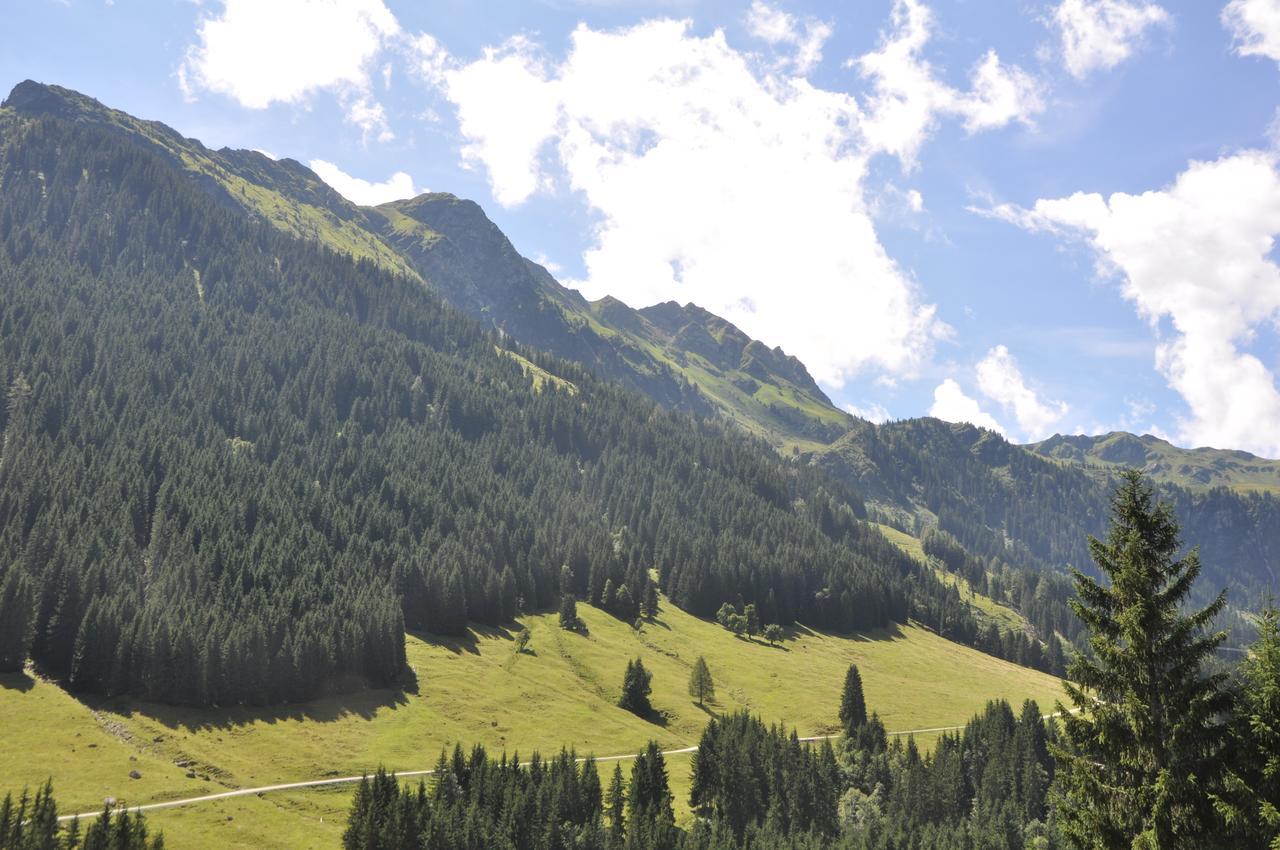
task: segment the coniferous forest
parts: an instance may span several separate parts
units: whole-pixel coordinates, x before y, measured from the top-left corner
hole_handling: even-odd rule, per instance
[[[1220,602],[1189,612],[1181,607],[1200,570],[1195,554],[1177,559],[1178,529],[1168,503],[1157,503],[1137,473],[1129,473],[1115,496],[1109,536],[1089,542],[1104,582],[1077,573],[1074,607],[1088,628],[1090,653],[1072,659],[1067,703],[1049,714],[1029,699],[1017,711],[1005,701],[994,701],[960,731],[943,733],[926,754],[912,737],[890,737],[874,709],[869,716],[856,666],[847,675],[839,712],[844,729],[835,741],[805,743],[775,726],[769,728],[745,711],[710,720],[694,753],[689,804],[695,817],[687,830],[672,829],[667,775],[655,743],[634,761],[628,784],[619,765],[604,797],[592,759],[576,767],[570,753],[550,765],[491,760],[478,748],[467,762],[460,749],[438,763],[431,786],[403,787],[383,773],[362,782],[353,802],[347,848],[470,847],[537,848],[841,848],[845,850],[1203,850],[1273,850],[1280,845],[1280,736],[1280,622],[1274,609],[1261,615],[1259,639],[1234,679],[1210,670],[1206,661],[1225,634],[1207,629]]]
[[[99,125],[9,115],[4,126],[0,202],[0,378],[7,392],[0,418],[0,544],[7,665],[28,652],[42,670],[79,690],[190,704],[272,703],[398,679],[403,666],[403,630],[459,635],[469,622],[501,624],[519,611],[553,608],[565,592],[598,604],[612,585],[607,607],[628,622],[635,618],[655,579],[676,605],[709,616],[726,602],[756,604],[761,620],[854,631],[917,619],[955,638],[977,643],[978,628],[958,594],[859,521],[861,501],[819,471],[788,464],[762,444],[722,425],[672,414],[571,364],[519,348],[444,305],[419,284],[287,236],[219,205],[162,157]]]

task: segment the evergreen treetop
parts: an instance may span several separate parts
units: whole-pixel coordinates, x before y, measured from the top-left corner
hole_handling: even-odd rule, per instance
[[[1104,582],[1074,571],[1078,598],[1071,606],[1090,631],[1089,651],[1076,654],[1069,666],[1065,688],[1075,711],[1063,716],[1063,736],[1055,751],[1063,784],[1055,804],[1062,830],[1078,847],[1105,850],[1207,848],[1219,840],[1209,794],[1220,778],[1227,729],[1219,718],[1231,708],[1223,674],[1206,674],[1202,668],[1225,635],[1208,630],[1225,603],[1225,594],[1198,612],[1183,613],[1183,605],[1201,568],[1195,550],[1178,559],[1178,528],[1168,504],[1158,504],[1138,471],[1127,471],[1114,498],[1110,531],[1105,541],[1091,538],[1089,546]]]

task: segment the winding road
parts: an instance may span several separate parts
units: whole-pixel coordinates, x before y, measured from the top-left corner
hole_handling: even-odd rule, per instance
[[[348,784],[358,782],[368,774],[316,779],[225,791],[211,794],[174,800],[129,806],[126,810],[136,813],[274,792]],[[962,730],[965,726],[948,726],[888,732],[890,736],[936,733]],[[91,812],[59,816],[58,821],[64,822],[76,819],[93,819],[101,814],[101,809]],[[394,774],[400,778],[432,776],[435,772],[432,768],[424,770],[398,771]],[[634,759],[639,753],[595,757],[597,764]],[[661,755],[668,756],[690,754],[696,752],[699,747],[693,746],[663,751]],[[801,742],[813,742],[838,738],[839,735],[802,737]],[[523,762],[521,766],[527,766],[529,762]],[[584,762],[586,757],[577,759]]]

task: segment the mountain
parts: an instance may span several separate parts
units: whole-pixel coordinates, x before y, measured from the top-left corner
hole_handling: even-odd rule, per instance
[[[426,283],[459,309],[529,346],[588,365],[600,375],[643,392],[666,407],[706,416],[723,415],[778,446],[828,441],[848,426],[849,416],[834,408],[798,360],[754,341],[733,326],[692,305],[664,311],[653,320],[611,298],[592,303],[557,282],[545,269],[521,256],[477,204],[440,192],[370,208],[357,207],[328,187],[310,169],[291,159],[273,160],[256,151],[211,150],[161,124],[139,120],[74,91],[27,81],[16,86],[5,104],[14,114],[51,116],[101,127],[145,145],[191,174],[210,196],[290,235],[322,243],[335,250]]]
[[[835,409],[800,361],[747,336],[740,329],[693,304],[666,303],[635,309],[611,297],[591,302],[521,255],[477,204],[441,192],[362,209],[343,199],[302,164],[243,151],[214,151],[159,124],[141,121],[65,89],[28,82],[19,85],[0,110],[1,146],[25,123],[44,118],[101,133],[158,158],[216,206],[252,224],[265,224],[284,236],[324,246],[353,259],[363,274],[386,274],[435,293],[451,306],[499,333],[498,347],[537,381],[585,386],[568,364],[643,394],[669,410],[734,424],[784,453],[787,468],[812,466],[847,490],[839,497],[855,516],[867,509],[882,523],[931,542],[927,556],[965,574],[969,586],[1018,607],[1041,635],[1071,633],[1067,586],[1057,579],[1066,565],[1089,568],[1086,537],[1103,529],[1116,465],[1125,461],[1123,444],[1143,442],[1148,469],[1177,507],[1188,541],[1200,543],[1207,563],[1202,592],[1230,586],[1243,604],[1276,590],[1280,516],[1264,487],[1267,463],[1234,453],[1188,452],[1125,434],[1099,438],[1096,450],[1062,437],[1029,447],[1016,446],[987,431],[925,418],[875,425]],[[1202,482],[1192,476],[1211,469],[1219,475]],[[953,548],[963,551],[964,558],[940,558]],[[971,628],[961,623],[952,634],[969,636]],[[1230,482],[1236,492],[1210,486]]]
[[[861,422],[829,446],[802,457],[853,487],[865,497],[869,512],[889,524],[920,533],[937,528],[957,540],[970,555],[986,560],[993,575],[1008,566],[1039,573],[1060,572],[1064,566],[1093,569],[1086,537],[1105,533],[1116,472],[1124,465],[1142,465],[1148,446],[1204,467],[1216,457],[1244,455],[1214,450],[1180,450],[1160,441],[1121,434],[1100,438],[1055,437],[1029,449],[1012,443],[993,432],[966,424],[923,418],[875,425]],[[1267,491],[1184,485],[1182,472],[1175,478],[1158,462],[1148,469],[1162,498],[1172,504],[1186,544],[1199,546],[1204,567],[1195,598],[1203,601],[1228,588],[1232,604],[1250,610],[1280,589],[1280,500]],[[1064,447],[1092,445],[1117,450],[1101,463],[1065,452]],[[1241,461],[1242,467],[1265,468],[1269,461]]]
[[[1028,445],[1029,449],[1043,456],[1083,466],[1112,470],[1124,466],[1137,467],[1154,480],[1196,490],[1224,487],[1242,492],[1280,493],[1280,461],[1261,458],[1244,451],[1207,448],[1183,449],[1153,435],[1139,436],[1122,431],[1097,436],[1057,435],[1041,442]]]
[[[441,192],[377,206],[366,213],[382,220],[376,231],[387,243],[400,252],[425,281],[454,305],[523,343],[590,366],[599,374],[645,393],[667,407],[705,415],[722,414],[780,447],[801,441],[826,442],[847,428],[851,417],[835,409],[799,361],[748,337],[736,327],[695,305],[663,304],[637,310],[610,296],[593,302],[557,282],[544,268],[523,257],[477,204]]]
[[[669,410],[577,363],[526,346],[463,313],[375,248],[359,257],[283,227],[219,182],[238,164],[296,176],[277,196],[329,222],[373,222],[373,212],[329,220],[324,204],[342,205],[306,181],[296,168],[203,147],[60,90],[24,84],[0,107],[0,383],[7,389],[0,425],[0,582],[15,571],[35,595],[32,656],[42,671],[86,692],[202,705],[275,702],[398,683],[405,672],[404,631],[462,636],[473,623],[497,627],[521,611],[547,610],[569,593],[634,623],[659,585],[673,605],[707,618],[725,604],[756,606],[761,621],[850,632],[918,621],[945,637],[979,644],[978,622],[956,589],[865,521],[861,498],[818,468],[792,461],[726,421]],[[628,317],[614,304],[584,307],[632,323],[631,338],[676,346],[703,369],[736,367],[764,387],[774,377],[816,393],[797,363],[748,340],[728,324],[693,308],[664,305]],[[995,635],[984,647],[1043,665],[1040,644],[1024,634]],[[473,243],[435,216],[430,221],[464,258]],[[480,293],[491,275],[468,270]]]

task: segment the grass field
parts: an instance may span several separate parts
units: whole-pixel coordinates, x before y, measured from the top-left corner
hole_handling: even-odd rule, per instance
[[[52,776],[62,812],[92,810],[109,795],[135,804],[245,787],[358,773],[381,764],[396,770],[431,768],[443,745],[483,743],[493,752],[549,753],[566,744],[600,756],[634,752],[652,738],[669,750],[696,743],[709,714],[747,707],[769,721],[782,722],[806,735],[834,732],[839,692],[847,665],[856,661],[862,672],[869,706],[880,713],[890,731],[962,724],[991,698],[1036,699],[1047,712],[1060,692],[1057,680],[942,640],[919,627],[859,636],[836,636],[798,628],[781,648],[739,639],[717,625],[690,616],[669,605],[640,631],[584,604],[585,635],[561,631],[553,613],[521,618],[531,633],[530,654],[515,654],[510,631],[483,631],[465,640],[407,639],[408,657],[417,677],[416,692],[371,691],[275,709],[195,710],[126,702],[90,705],[72,698],[55,685],[26,677],[0,677],[0,788],[20,789]],[[174,847],[333,847],[340,833],[351,792],[345,788],[275,793],[153,812],[148,817]],[[643,720],[613,706],[627,659],[638,655],[652,672],[657,719]],[[684,692],[691,663],[704,654],[715,678],[718,700],[704,712]],[[681,812],[687,799],[689,756],[669,758],[669,773]]]

